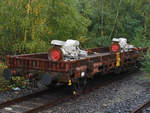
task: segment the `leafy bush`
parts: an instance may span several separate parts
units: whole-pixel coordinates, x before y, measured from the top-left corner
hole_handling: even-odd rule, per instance
[[[32,53],[43,52],[47,52],[50,47],[50,44],[49,44],[44,41],[39,39],[36,39],[28,42],[24,42],[26,41],[16,43],[13,47],[13,50],[15,54],[19,54]]]
[[[137,33],[136,37],[131,41],[131,45],[132,44],[137,47],[150,47],[150,41],[143,35],[141,34],[143,33]]]
[[[144,61],[142,63],[142,70],[146,72],[150,73],[150,49],[145,56],[144,59]]]
[[[28,53],[32,53],[43,52],[48,52],[48,50],[50,47],[52,45],[42,40],[38,39],[35,40],[28,43],[26,43],[26,48],[28,52]]]
[[[12,44],[13,46],[14,41],[10,41],[10,39],[5,37],[0,37],[0,56],[3,56],[9,54],[7,53],[11,53],[12,49]]]
[[[135,39],[131,41],[131,45],[132,44],[137,47],[148,47],[150,50],[150,41],[147,39],[148,38],[143,35],[141,34],[143,33],[138,32],[140,33],[137,33],[135,38],[133,38]],[[141,69],[142,71],[150,73],[150,51],[149,49],[146,55],[145,55],[143,60],[142,63],[142,68]]]
[[[12,46],[12,48],[13,54],[22,54],[27,52],[26,49],[25,44],[27,44],[23,41],[24,42],[18,42]]]
[[[91,47],[97,47],[110,46],[110,45],[112,41],[110,40],[112,39],[106,36],[104,37],[99,37],[93,38],[89,38],[89,40],[85,43],[87,47],[93,48]]]

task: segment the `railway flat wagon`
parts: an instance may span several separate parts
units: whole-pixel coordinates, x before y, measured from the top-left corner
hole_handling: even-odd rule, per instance
[[[125,71],[131,68],[137,68],[141,59],[146,52],[148,48],[136,48],[131,45],[126,44],[126,39],[120,38],[122,39],[113,39],[113,41],[110,47],[106,47],[92,48],[84,50],[80,50],[79,47],[79,42],[74,40],[70,40],[65,42],[63,41],[53,40],[51,44],[53,45],[53,47],[49,49],[48,53],[25,54],[21,55],[8,55],[6,59],[7,59],[7,64],[8,68],[4,70],[4,74],[3,74],[5,78],[10,80],[14,76],[18,75],[19,76],[24,76],[27,78],[33,77],[37,77],[44,82],[45,86],[50,84],[54,81],[58,83],[66,83],[71,86],[73,84],[75,84],[82,80],[82,84],[84,84],[87,78],[92,78],[95,74],[99,72],[102,73],[109,73],[113,72],[117,73],[123,71]],[[120,42],[118,41],[121,40]]]

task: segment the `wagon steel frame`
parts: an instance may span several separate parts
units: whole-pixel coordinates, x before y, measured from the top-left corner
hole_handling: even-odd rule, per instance
[[[48,60],[48,54],[46,53],[29,54],[19,55],[8,55],[7,58],[7,64],[8,68],[12,71],[13,74],[20,73],[28,74],[31,72],[38,72],[36,71],[43,73],[48,72],[55,73],[59,73],[61,76],[59,81],[67,82],[69,80],[75,81],[77,79],[81,77],[81,73],[84,72],[86,73],[86,77],[92,77],[95,73],[100,72],[104,73],[108,73],[116,70],[129,68],[129,67],[137,64],[142,56],[143,56],[143,53],[146,53],[147,49],[148,48],[138,48],[131,51],[125,52],[120,52],[119,55],[120,59],[119,64],[119,66],[117,66],[117,54],[111,52],[109,47],[103,47],[99,48],[96,48],[88,49],[88,51],[95,52],[99,54],[92,54],[85,58],[77,59],[79,60],[63,61],[65,60],[59,61],[54,61]]]

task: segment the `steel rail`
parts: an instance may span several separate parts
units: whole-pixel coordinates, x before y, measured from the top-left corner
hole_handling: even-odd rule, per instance
[[[150,107],[150,100],[148,100],[148,101],[141,105],[133,111],[130,113],[142,113],[142,109],[143,111],[145,107],[146,109],[149,105]]]
[[[95,85],[95,81],[93,85],[90,84],[90,88],[89,86],[85,91],[86,92],[79,93],[79,94],[75,96],[71,95],[66,95],[60,98],[58,98],[54,100],[42,105],[37,107],[24,112],[22,113],[36,113],[40,111],[45,110],[52,107],[59,105],[59,104],[67,102],[71,100],[75,100],[79,97],[83,95],[84,95],[88,94],[94,90],[99,88],[105,85],[111,83],[109,82],[113,82],[119,79],[122,79],[123,77],[124,76],[120,76],[116,77],[118,76],[113,77],[115,76],[111,77],[109,80],[107,77],[107,80],[105,80],[106,78],[104,80],[101,85],[101,82],[97,82]],[[44,90],[44,91],[32,94],[22,97],[8,101],[5,102],[0,104],[0,109],[5,108],[3,107],[7,107],[11,105],[15,104],[19,102],[26,101],[32,98],[36,98],[36,97],[40,96],[50,90],[48,89],[49,90]],[[54,90],[56,90],[55,88]]]
[[[43,105],[36,108],[34,108],[30,110],[23,112],[24,113],[35,113],[39,112],[43,110],[45,110],[49,108],[53,107],[62,103],[64,103],[70,100],[71,99],[73,99],[73,96],[68,96],[70,97],[66,97],[62,99],[58,99],[56,100]]]
[[[72,95],[68,96],[68,95],[65,97],[57,99],[53,101],[51,101],[46,104],[40,106],[36,108],[34,108],[30,110],[23,112],[24,113],[36,113],[50,108],[61,104],[67,102],[71,100],[75,100],[79,97],[83,95],[84,95],[88,94],[101,87],[106,85],[107,84],[111,82],[113,82],[122,78],[121,76],[116,77],[118,76],[114,77],[110,79],[105,80],[102,84],[95,84],[95,81],[94,83],[91,87],[91,83],[90,85],[87,89],[82,92],[80,92],[76,95]]]
[[[13,104],[21,102],[25,100],[29,100],[30,98],[34,98],[39,96],[49,91],[51,89],[48,89],[44,90],[34,93],[21,97],[16,98],[11,100],[5,101],[7,102],[0,103],[0,109],[2,109],[9,106],[13,105]]]

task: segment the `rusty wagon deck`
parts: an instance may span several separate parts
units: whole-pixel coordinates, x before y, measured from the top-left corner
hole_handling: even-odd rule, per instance
[[[28,54],[20,55],[16,55],[10,56],[12,55],[7,56],[7,65],[9,69],[14,70],[19,68],[23,70],[24,71],[34,70],[38,70],[46,72],[48,71],[55,72],[60,72],[71,73],[69,74],[75,73],[78,71],[85,71],[89,73],[102,72],[107,72],[116,67],[116,66],[117,61],[116,54],[112,54],[109,50],[109,47],[103,47],[101,48],[87,49],[93,52],[94,53],[90,54],[86,57],[81,57],[81,58],[77,60],[73,60],[65,61],[66,60],[58,61],[52,61],[48,60],[47,53]],[[137,62],[139,57],[141,56],[141,52],[146,52],[146,48],[144,48],[140,49],[131,51],[125,52],[120,53],[120,66],[117,66],[117,67],[121,67]]]

